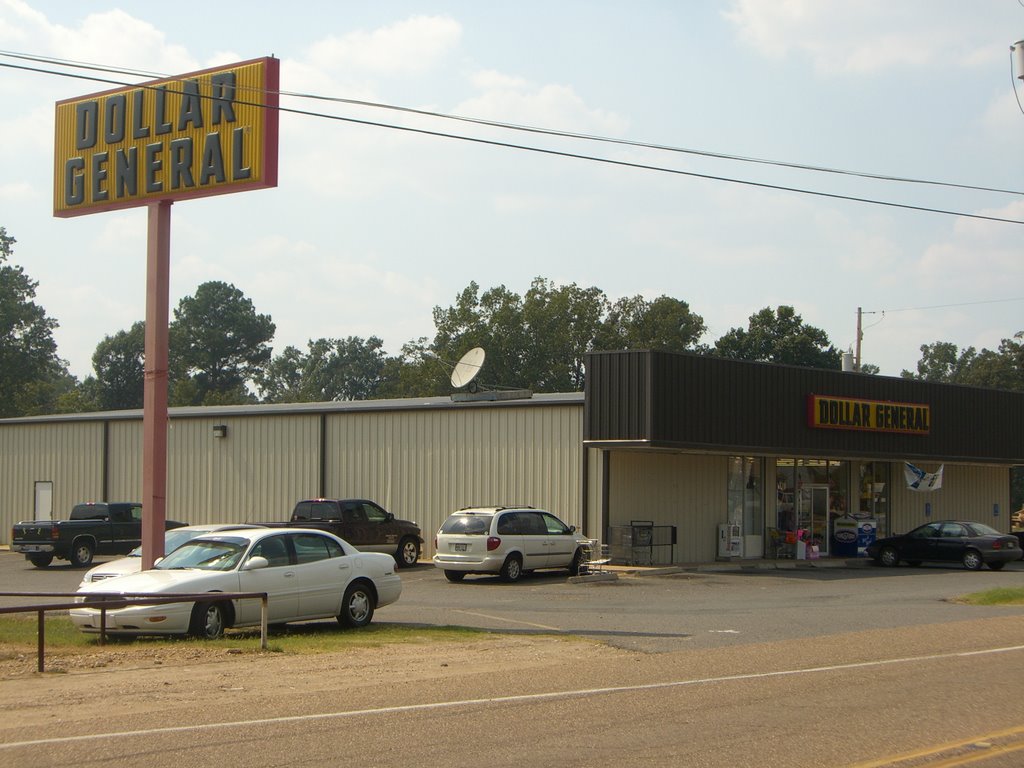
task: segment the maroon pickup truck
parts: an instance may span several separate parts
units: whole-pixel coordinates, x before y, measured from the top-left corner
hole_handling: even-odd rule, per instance
[[[319,498],[300,501],[296,504],[288,526],[314,528],[333,533],[362,551],[372,551],[391,554],[399,567],[409,567],[415,565],[419,558],[423,543],[420,527],[414,522],[397,518],[374,502],[363,499],[327,499]]]

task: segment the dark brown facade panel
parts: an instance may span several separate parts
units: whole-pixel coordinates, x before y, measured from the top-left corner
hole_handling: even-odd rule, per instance
[[[1024,394],[870,375],[737,361],[689,354],[657,352],[613,352],[588,355],[586,441],[646,440],[652,447],[739,450],[777,454],[851,456],[899,459],[940,459],[1024,464]],[[808,424],[808,398],[813,395],[856,401],[907,404],[926,407],[928,430],[911,433],[849,428],[815,428]]]
[[[593,370],[588,367],[585,385],[585,432],[602,435],[601,439],[628,440],[644,440],[649,438],[648,414],[649,410],[649,361],[643,352],[616,352],[606,354],[607,363]]]

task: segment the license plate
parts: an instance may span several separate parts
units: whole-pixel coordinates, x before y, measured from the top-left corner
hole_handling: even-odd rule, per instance
[[[465,543],[455,543],[453,546],[454,551],[459,552],[463,552],[467,551],[468,545]]]

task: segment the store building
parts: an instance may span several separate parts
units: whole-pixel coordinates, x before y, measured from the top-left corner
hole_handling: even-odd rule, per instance
[[[854,373],[764,364],[677,353],[625,351],[588,354],[583,445],[600,453],[593,461],[592,484],[600,488],[594,524],[610,535],[637,522],[675,530],[675,544],[649,554],[655,561],[702,562],[720,559],[856,556],[865,536],[902,532],[931,519],[975,519],[1007,532],[1010,528],[1009,468],[1024,462],[1024,394]],[[942,470],[941,488],[926,491],[909,488],[905,476],[906,463],[932,474]]]
[[[285,520],[297,500],[313,496],[372,497],[398,516],[419,521],[426,540],[424,555],[432,554],[433,534],[450,512],[460,507],[493,504],[527,504],[551,510],[595,539],[630,545],[620,559],[656,563],[704,563],[720,559],[853,556],[863,528],[873,522],[878,535],[904,531],[930,519],[967,518],[1010,529],[1009,467],[1024,463],[1024,394],[849,373],[736,361],[686,354],[628,350],[588,354],[586,393],[544,394],[510,401],[468,401],[443,397],[351,402],[175,408],[169,412],[167,517],[193,523]],[[12,523],[38,516],[63,519],[74,503],[91,500],[136,500],[141,497],[142,412],[120,411],[0,420],[0,545],[8,543]],[[904,476],[905,461],[933,474],[942,466],[942,489],[925,492],[908,489]]]

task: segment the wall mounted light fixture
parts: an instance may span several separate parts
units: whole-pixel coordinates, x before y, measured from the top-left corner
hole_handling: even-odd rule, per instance
[[[213,425],[213,434],[214,438],[222,438],[226,437],[227,433],[227,425]]]

